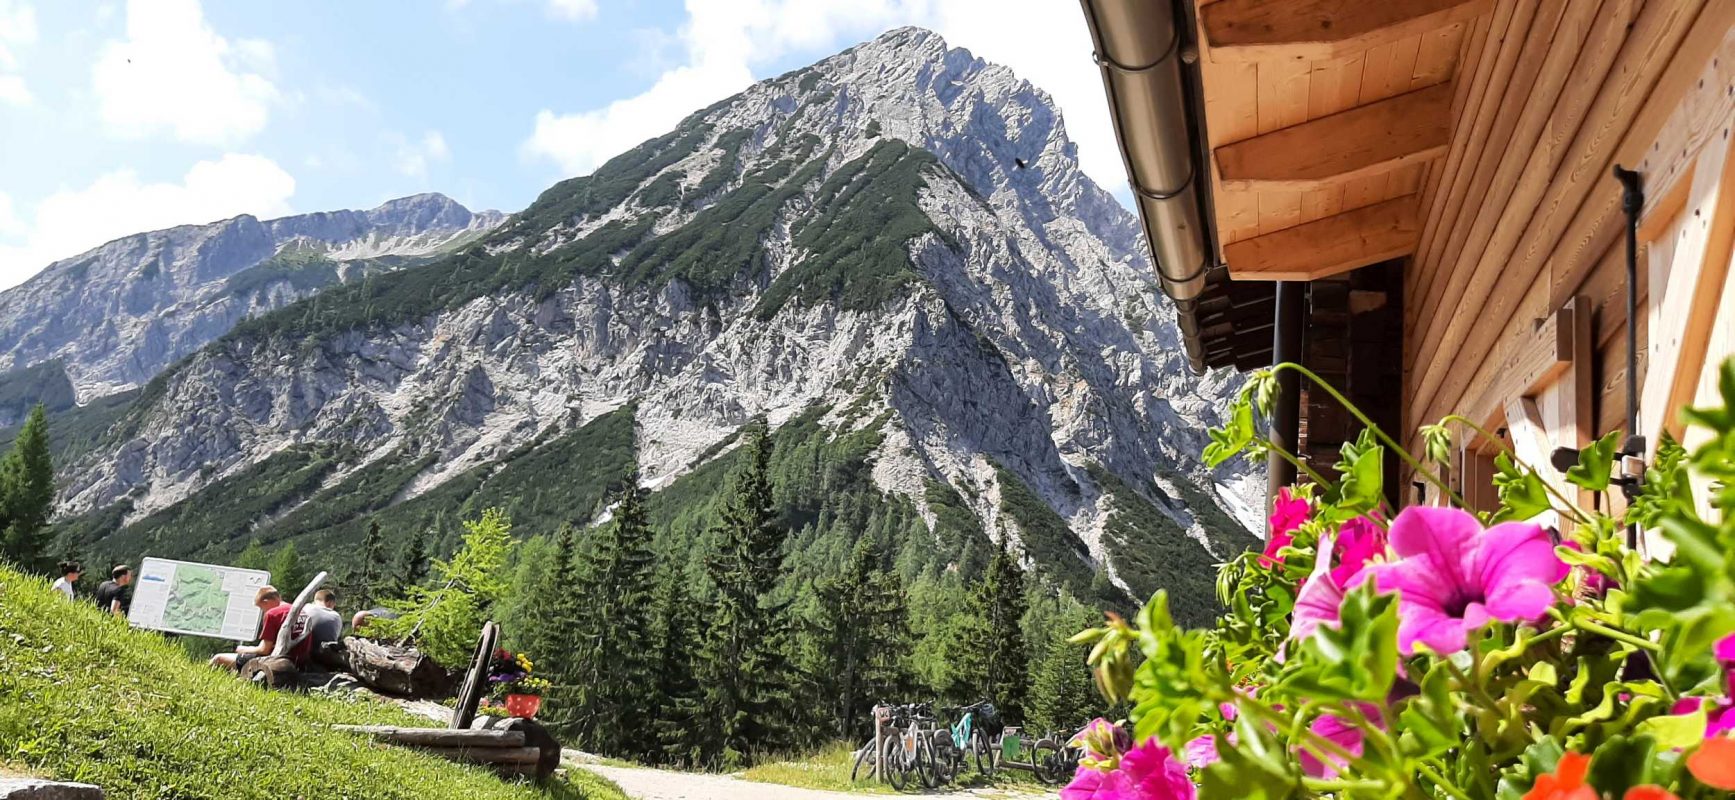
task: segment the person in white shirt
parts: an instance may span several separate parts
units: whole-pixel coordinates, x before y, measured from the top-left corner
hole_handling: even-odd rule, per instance
[[[80,563],[69,561],[61,561],[58,566],[62,576],[53,583],[52,588],[60,592],[69,600],[76,599],[75,585],[80,578],[81,568]]]

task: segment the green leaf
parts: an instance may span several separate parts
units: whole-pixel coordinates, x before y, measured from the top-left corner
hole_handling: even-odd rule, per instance
[[[1279,800],[1302,796],[1301,780],[1293,759],[1285,749],[1275,741],[1267,727],[1253,722],[1245,714],[1236,721],[1237,746],[1219,749],[1220,760],[1205,769],[1200,776],[1200,797],[1206,800]]]
[[[1611,479],[1616,449],[1621,435],[1620,430],[1611,431],[1596,442],[1580,451],[1579,463],[1567,470],[1566,477],[1567,481],[1587,490],[1596,492],[1605,491],[1608,487]]]
[[[1244,393],[1230,410],[1229,418],[1223,427],[1209,430],[1208,434],[1211,441],[1203,450],[1203,458],[1207,465],[1215,468],[1247,448],[1254,435],[1253,407]]]
[[[1654,738],[1656,746],[1667,748],[1683,748],[1695,745],[1704,739],[1707,716],[1705,706],[1701,705],[1698,709],[1689,714],[1656,716],[1638,723],[1636,733]]]
[[[1383,449],[1372,436],[1371,430],[1365,428],[1354,443],[1346,442],[1342,448],[1342,457],[1337,465],[1341,477],[1337,506],[1340,513],[1353,515],[1367,512],[1376,508],[1383,499]]]
[[[1315,699],[1337,699],[1383,702],[1395,679],[1398,660],[1396,599],[1394,594],[1380,594],[1369,580],[1349,592],[1340,606],[1340,626],[1321,626],[1314,635],[1300,641],[1285,666],[1277,684],[1285,691]]]
[[[1528,520],[1552,509],[1545,484],[1535,470],[1517,467],[1507,452],[1502,452],[1495,458],[1496,472],[1494,479],[1501,507],[1494,520]]]

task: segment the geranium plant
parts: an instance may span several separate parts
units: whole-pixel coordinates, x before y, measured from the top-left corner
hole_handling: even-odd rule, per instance
[[[1607,512],[1618,433],[1585,448],[1559,488],[1472,422],[1454,416],[1421,431],[1426,453],[1415,457],[1307,369],[1289,363],[1253,374],[1205,453],[1208,464],[1276,452],[1311,478],[1276,499],[1267,547],[1222,566],[1217,587],[1226,612],[1208,629],[1187,630],[1173,623],[1161,592],[1130,622],[1116,617],[1074,639],[1095,644],[1090,656],[1099,687],[1110,701],[1132,700],[1131,737],[1092,736],[1091,752],[1062,798],[1451,798],[1455,800],[1653,800],[1725,797],[1735,786],[1735,560],[1735,360],[1720,370],[1721,407],[1686,409],[1693,450],[1664,440],[1635,497],[1620,517]],[[1262,432],[1279,371],[1294,370],[1345,405],[1367,428],[1343,447],[1335,481],[1317,473]],[[1496,511],[1472,514],[1445,479],[1454,431],[1499,446]],[[1387,457],[1400,458],[1449,503],[1395,511],[1385,504],[1382,477]],[[1648,560],[1627,544],[1627,524],[1657,532],[1674,547],[1668,560]],[[1581,493],[1598,499],[1588,509],[1576,502]],[[1703,508],[1695,491],[1711,493]]]

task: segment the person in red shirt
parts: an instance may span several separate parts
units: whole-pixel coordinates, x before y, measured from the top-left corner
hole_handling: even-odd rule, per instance
[[[284,623],[291,609],[290,604],[284,602],[278,590],[269,585],[259,588],[254,604],[264,612],[259,642],[254,645],[239,645],[233,653],[220,653],[212,657],[210,664],[215,667],[238,670],[252,659],[270,655],[275,649],[277,640],[284,632]],[[289,634],[294,642],[286,655],[299,666],[305,664],[311,651],[312,642],[311,637],[305,635],[306,621],[304,617],[290,628]]]

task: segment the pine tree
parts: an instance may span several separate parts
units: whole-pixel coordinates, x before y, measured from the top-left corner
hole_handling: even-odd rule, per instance
[[[427,547],[429,534],[426,529],[418,528],[411,536],[399,552],[393,569],[396,587],[399,592],[404,592],[422,583],[427,577],[429,562]]]
[[[50,532],[47,523],[53,507],[55,488],[45,409],[39,402],[27,417],[10,450],[0,462],[0,557],[27,568],[36,569],[47,567]]]
[[[700,765],[704,757],[704,696],[697,677],[694,647],[699,640],[702,622],[698,604],[688,592],[686,572],[677,565],[670,564],[663,569],[657,586],[653,632],[656,680],[645,702],[652,724],[655,750],[646,755],[648,761],[691,767]]]
[[[293,542],[287,542],[272,555],[268,563],[268,569],[274,582],[286,600],[293,600],[306,585],[311,578],[301,560]]]
[[[390,567],[386,560],[383,537],[377,520],[371,520],[362,542],[360,563],[354,566],[347,581],[354,593],[355,608],[362,609],[374,608],[376,598],[390,593],[384,584]]]
[[[1034,733],[1076,731],[1084,722],[1104,712],[1104,703],[1094,686],[1086,660],[1089,647],[1068,642],[1070,634],[1092,625],[1092,616],[1080,606],[1062,614],[1057,629],[1050,631],[1048,644],[1034,668],[1030,688],[1028,722]]]
[[[259,539],[253,538],[249,543],[235,559],[234,563],[236,567],[253,570],[268,571],[270,558]]]
[[[794,706],[789,680],[787,607],[774,604],[771,597],[781,572],[786,531],[776,522],[772,487],[768,477],[770,445],[764,428],[755,426],[746,444],[746,464],[736,473],[717,534],[719,546],[706,568],[717,593],[701,655],[700,669],[704,691],[704,710],[713,739],[705,745],[706,761],[736,765],[752,753],[784,746],[790,741],[788,725]]]
[[[1005,719],[1015,722],[1022,720],[1028,679],[1026,647],[1021,623],[1026,609],[1024,576],[1015,556],[1002,544],[994,553],[982,579],[971,591],[970,613],[960,645],[958,674],[962,685],[954,688],[954,693],[977,699],[989,699],[997,703]]]
[[[861,736],[873,703],[908,695],[914,682],[908,656],[914,648],[902,582],[896,573],[885,569],[885,550],[875,536],[865,536],[858,540],[850,558],[837,575],[816,586],[818,612],[809,624],[814,662],[809,671],[814,678],[816,699],[830,705],[832,733],[851,739]]]
[[[577,637],[573,642],[576,712],[574,732],[588,750],[610,754],[639,755],[647,743],[635,735],[633,719],[638,713],[643,687],[654,681],[651,634],[655,560],[650,547],[652,536],[644,504],[644,493],[633,474],[615,510],[613,521],[595,533],[590,546],[581,556],[576,593],[585,600]]]
[[[579,701],[578,645],[582,638],[587,601],[579,591],[579,533],[570,525],[563,525],[554,536],[553,568],[522,572],[531,585],[515,587],[514,591],[530,593],[525,602],[527,628],[515,635],[520,643],[519,649],[540,665],[539,670],[552,685],[545,695],[545,706],[542,720],[564,738],[571,739],[582,713]]]

